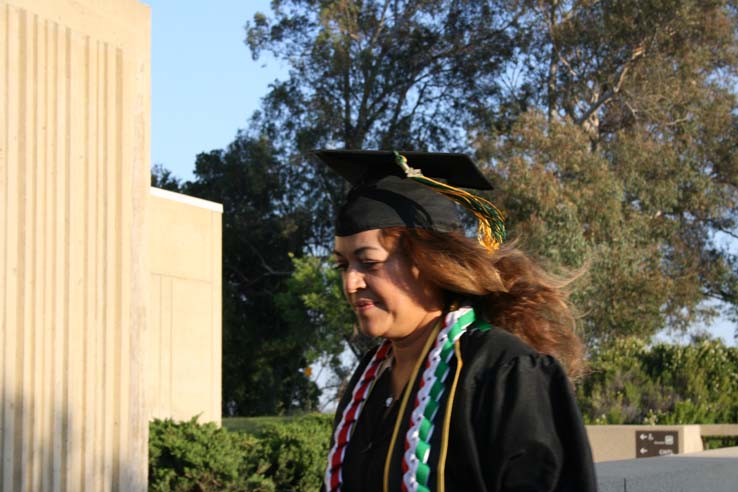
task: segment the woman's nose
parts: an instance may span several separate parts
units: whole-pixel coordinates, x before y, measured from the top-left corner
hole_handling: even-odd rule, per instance
[[[345,273],[344,280],[344,288],[347,293],[353,293],[366,286],[364,280],[363,274],[354,268],[348,268]]]

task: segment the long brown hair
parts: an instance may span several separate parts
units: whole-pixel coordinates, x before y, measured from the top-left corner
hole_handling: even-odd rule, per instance
[[[582,375],[584,346],[576,331],[576,319],[567,288],[572,280],[559,278],[547,272],[512,242],[503,244],[493,255],[475,240],[457,232],[446,233],[422,229],[396,228],[382,229],[382,238],[391,248],[398,247],[420,270],[427,279],[445,291],[449,302],[462,299],[470,301],[481,311],[489,322],[516,335],[538,351],[556,357],[572,379]]]

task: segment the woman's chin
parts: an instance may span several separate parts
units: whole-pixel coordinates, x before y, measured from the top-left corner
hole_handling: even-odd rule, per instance
[[[362,335],[373,338],[381,337],[383,336],[381,332],[381,330],[375,330],[370,328],[364,327],[360,325],[359,330]]]
[[[358,326],[360,333],[363,335],[374,338],[381,337],[385,337],[386,333],[386,328],[376,323],[373,323],[367,320],[363,320],[359,319]]]

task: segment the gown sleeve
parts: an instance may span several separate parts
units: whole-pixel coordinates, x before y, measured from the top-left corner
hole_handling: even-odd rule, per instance
[[[477,437],[486,442],[479,442],[481,471],[488,491],[511,492],[557,492],[572,491],[583,492],[596,491],[596,483],[590,449],[585,429],[566,374],[554,358],[540,354],[524,354],[513,358],[483,377],[482,394],[477,396],[482,403],[478,408],[477,420],[487,420],[477,427],[487,431]]]

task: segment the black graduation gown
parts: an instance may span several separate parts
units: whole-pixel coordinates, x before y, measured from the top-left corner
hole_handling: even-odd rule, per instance
[[[461,337],[460,346],[463,363],[452,411],[445,471],[445,491],[454,492],[597,491],[590,448],[580,414],[564,371],[554,358],[536,352],[517,337],[501,329],[493,328],[488,331],[471,330]],[[385,459],[400,404],[396,401],[387,409],[386,402],[389,393],[389,373],[385,372],[378,380],[364,407],[346,450],[342,475],[344,492],[381,492]],[[392,456],[389,477],[389,491],[401,492],[402,473],[401,466],[405,435],[412,410],[412,395],[402,418],[402,423]],[[428,462],[433,466],[428,485],[431,491],[437,490],[437,466],[441,437],[441,412],[431,439],[432,450]],[[361,361],[337,409],[336,424],[348,402],[354,386],[373,355],[372,350]],[[412,388],[413,396],[418,386],[419,375]],[[455,371],[457,361],[453,359],[451,375]],[[446,408],[445,397],[441,402],[441,408]]]

